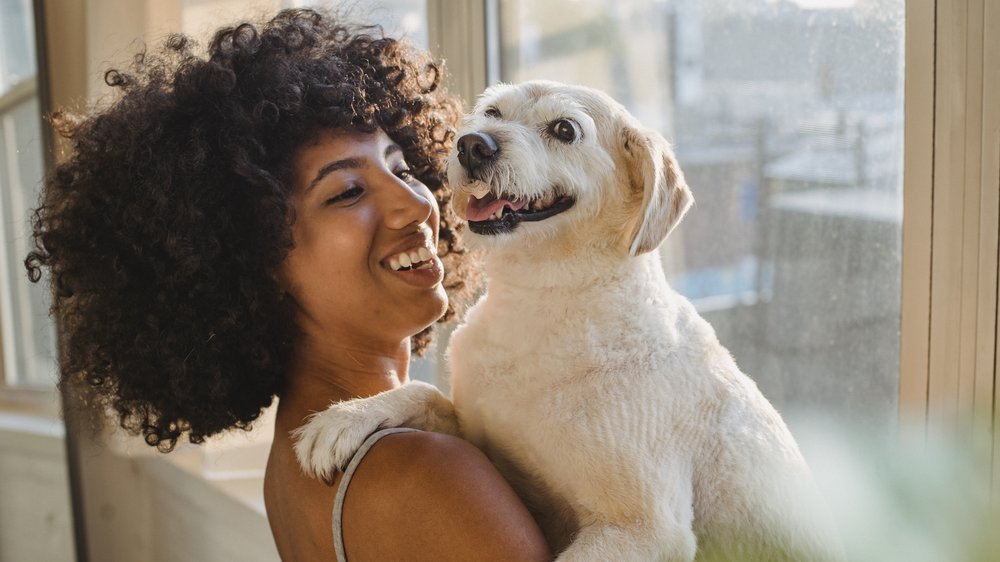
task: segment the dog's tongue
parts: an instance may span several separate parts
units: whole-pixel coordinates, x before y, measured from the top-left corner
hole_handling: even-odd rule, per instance
[[[525,198],[521,198],[510,200],[498,197],[491,191],[483,197],[478,199],[474,197],[470,198],[467,213],[467,220],[472,221],[480,221],[487,220],[496,213],[496,211],[506,206],[515,211],[519,210],[527,204],[528,200]]]

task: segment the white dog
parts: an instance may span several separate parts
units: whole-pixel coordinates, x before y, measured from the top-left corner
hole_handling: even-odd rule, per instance
[[[308,473],[325,474],[346,464],[367,435],[379,427],[401,425],[460,434],[486,452],[525,499],[561,560],[625,561],[650,560],[790,560],[840,559],[838,546],[811,508],[817,499],[808,468],[781,417],[738,366],[691,304],[668,287],[656,249],[693,202],[668,143],[658,133],[642,127],[624,108],[602,92],[548,81],[489,88],[466,120],[448,165],[456,212],[468,221],[474,242],[485,248],[488,289],[451,338],[452,401],[446,399],[432,386],[415,381],[376,396],[339,403],[318,414],[300,431],[297,452]]]

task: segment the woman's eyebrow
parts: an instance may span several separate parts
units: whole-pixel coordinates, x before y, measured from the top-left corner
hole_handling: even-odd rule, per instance
[[[351,157],[331,162],[323,166],[317,173],[306,189],[307,193],[313,189],[322,179],[331,173],[341,169],[360,168],[367,166],[362,158]]]
[[[361,168],[367,165],[361,158],[351,157],[331,162],[323,166],[317,173],[306,189],[306,193],[312,190],[323,178],[331,173],[342,169]],[[394,154],[403,152],[401,147],[397,144],[390,144],[385,151],[384,157],[387,158]]]

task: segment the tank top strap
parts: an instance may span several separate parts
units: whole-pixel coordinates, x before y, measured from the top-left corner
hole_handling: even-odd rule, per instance
[[[349,463],[340,481],[336,494],[333,509],[332,529],[337,562],[346,562],[347,558],[344,547],[342,527],[343,507],[347,489],[358,466],[374,444],[387,435],[398,433],[420,431],[415,429],[398,427],[400,428],[388,428],[377,431],[368,436]]]

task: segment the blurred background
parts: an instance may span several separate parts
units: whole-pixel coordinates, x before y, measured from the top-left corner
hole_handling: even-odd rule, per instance
[[[28,250],[28,219],[45,172],[61,155],[43,116],[55,106],[81,110],[107,102],[103,71],[127,64],[134,52],[178,30],[204,41],[219,26],[264,18],[281,8],[307,6],[343,9],[355,21],[380,23],[389,35],[404,36],[446,59],[452,87],[470,106],[485,85],[541,78],[584,84],[606,91],[672,142],[697,203],[660,250],[669,280],[713,324],[723,344],[785,417],[822,480],[845,491],[834,507],[848,512],[864,487],[868,517],[899,524],[869,527],[858,513],[847,526],[866,538],[851,554],[857,560],[981,560],[976,540],[936,540],[982,524],[1000,479],[996,400],[998,195],[1000,188],[1000,6],[991,0],[386,0],[374,2],[282,0],[0,0],[0,425],[0,560],[275,560],[259,488],[271,430],[266,417],[251,434],[231,434],[201,447],[182,446],[166,460],[130,438],[110,433],[97,444],[65,430],[55,389],[55,331],[47,315],[47,287],[28,283],[21,263]],[[448,388],[443,338],[429,358],[417,362],[412,375]],[[967,482],[958,493],[927,497],[923,479]],[[903,541],[913,548],[877,549]],[[905,510],[913,524],[897,521]]]

